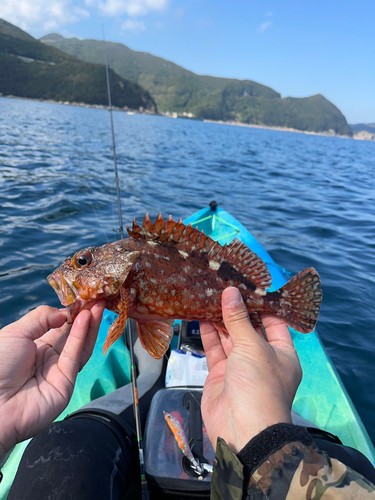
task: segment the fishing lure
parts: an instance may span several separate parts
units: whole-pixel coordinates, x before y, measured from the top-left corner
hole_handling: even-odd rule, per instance
[[[187,440],[186,435],[179,421],[175,418],[169,413],[163,410],[164,417],[170,429],[171,429],[179,447],[184,454],[193,465],[196,470],[199,474],[203,474],[203,469],[194,457],[190,448]]]

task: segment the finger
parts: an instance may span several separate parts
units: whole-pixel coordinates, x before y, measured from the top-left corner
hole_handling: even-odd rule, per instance
[[[219,362],[226,359],[227,357],[220,339],[219,333],[215,327],[211,322],[200,322],[200,327],[201,337],[206,357],[206,359],[209,372],[213,366]]]
[[[258,327],[254,327],[257,333],[265,340],[267,340],[263,331],[262,328]]]
[[[81,358],[81,363],[80,361],[81,368],[85,365],[90,358],[92,354],[97,338],[105,306],[105,300],[100,300],[93,305],[90,309],[92,315],[86,340],[83,352]]]
[[[50,345],[56,352],[60,354],[62,352],[72,327],[72,324],[65,323],[61,328],[54,329],[49,331],[38,340],[36,342],[37,344],[42,343]],[[84,353],[87,347],[88,342],[92,342],[92,347],[89,346],[89,353],[87,358],[84,362],[84,365],[91,355],[96,341],[97,335],[96,327],[94,327],[94,331],[92,333],[92,328],[89,328],[88,336],[86,340]],[[96,320],[100,325],[100,323],[102,316],[102,312],[99,311],[102,309],[104,310],[105,300],[97,301],[98,306],[96,307],[94,315]],[[85,308],[88,310],[92,310],[94,303],[91,303],[91,307]],[[94,338],[90,341],[92,334],[94,334]],[[97,314],[101,314],[100,315],[100,318],[96,318]]]
[[[18,336],[26,337],[32,340],[35,340],[45,334],[49,329],[61,327],[66,321],[67,315],[65,310],[61,311],[55,308],[44,305],[38,307],[21,318],[21,319],[10,325],[7,328],[11,327],[14,331],[14,336]]]
[[[266,313],[261,313],[261,319],[266,332],[267,338],[268,343],[281,343],[286,344],[291,347],[294,346],[289,329],[283,320],[272,314]]]
[[[64,347],[59,357],[58,366],[60,370],[70,382],[73,386],[80,368],[80,359],[85,346],[85,343],[88,333],[92,316],[91,311],[84,310],[79,313],[74,322]]]
[[[60,328],[52,329],[34,342],[37,347],[35,362],[36,366],[40,366],[45,364],[45,359],[46,351],[52,354],[53,352],[60,355],[63,350],[69,334],[71,326],[66,323]]]
[[[35,344],[38,346],[44,344],[51,346],[59,355],[62,351],[71,329],[72,325],[65,323],[62,327],[49,330],[47,333],[35,341]]]
[[[230,335],[225,330],[225,333],[219,329],[219,335],[221,344],[223,348],[224,352],[227,358],[229,356],[233,347],[233,343]]]
[[[223,320],[232,340],[233,346],[248,345],[250,340],[257,342],[260,338],[258,333],[255,330],[250,321],[247,309],[243,301],[241,294],[237,288],[233,287],[228,287],[223,291],[222,298],[222,304]]]

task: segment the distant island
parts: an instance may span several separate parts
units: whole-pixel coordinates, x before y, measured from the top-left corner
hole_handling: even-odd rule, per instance
[[[366,124],[361,123],[359,124],[350,124],[349,126],[353,132],[353,136],[355,139],[362,140],[368,140],[375,141],[375,125],[374,123]]]
[[[160,113],[202,119],[295,129],[303,131],[332,133],[333,134],[351,136],[352,132],[340,110],[321,95],[299,98],[287,97],[282,99],[279,93],[267,86],[248,80],[239,80],[198,75],[162,58],[143,52],[134,51],[120,43],[105,42],[109,66],[120,76],[136,82],[151,93]],[[75,38],[67,39],[57,34],[49,34],[40,39],[43,43],[57,48],[80,59],[93,63],[103,62],[103,41],[93,40],[79,40]]]
[[[28,98],[40,99],[89,105],[108,106],[108,101],[105,67],[101,64],[88,63],[37,40],[17,27],[5,21],[0,19],[0,94]],[[156,104],[148,92],[135,82],[123,78],[110,69],[110,74],[112,101],[115,107],[145,111],[153,113],[157,112]]]

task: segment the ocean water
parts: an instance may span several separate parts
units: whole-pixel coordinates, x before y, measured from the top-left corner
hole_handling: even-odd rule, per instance
[[[146,212],[155,217],[160,210],[163,215],[185,218],[214,199],[248,228],[279,264],[294,274],[306,267],[314,266],[321,275],[324,297],[317,329],[373,441],[375,439],[375,143],[354,140],[140,115],[114,112],[122,208],[124,224],[131,224],[133,216],[141,223]],[[40,304],[59,306],[57,297],[45,277],[68,256],[87,245],[99,245],[119,238],[116,194],[111,147],[110,119],[107,111],[12,99],[0,98],[0,326],[4,326]]]

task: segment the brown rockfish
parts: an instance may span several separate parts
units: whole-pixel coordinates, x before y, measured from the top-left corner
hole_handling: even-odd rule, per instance
[[[132,231],[128,228],[129,237],[100,247],[89,247],[78,252],[71,258],[66,259],[47,279],[56,292],[62,304],[68,308],[68,323],[72,322],[87,303],[104,298],[108,309],[120,314],[109,329],[104,346],[104,353],[120,337],[125,328],[127,318],[135,318],[140,340],[144,348],[155,358],[161,358],[167,350],[173,334],[173,319],[204,320],[213,322],[221,332],[226,332],[222,319],[221,302],[222,291],[229,286],[235,286],[240,290],[253,323],[257,326],[261,325],[259,313],[266,312],[275,314],[290,326],[303,333],[312,331],[317,321],[322,297],[319,275],[314,268],[308,268],[298,274],[277,291],[267,292],[272,280],[266,264],[244,244],[237,240],[223,246],[190,225],[185,226],[181,219],[177,224],[170,216],[165,222],[160,213],[153,225],[147,213],[141,228],[134,219]]]

